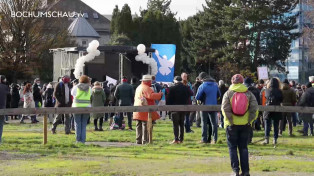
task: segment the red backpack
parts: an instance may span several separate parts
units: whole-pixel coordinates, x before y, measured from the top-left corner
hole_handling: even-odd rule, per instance
[[[245,114],[248,110],[248,108],[249,102],[247,97],[245,93],[247,92],[235,92],[233,96],[232,97],[231,105],[232,107],[232,113],[237,116],[241,116],[245,115]]]

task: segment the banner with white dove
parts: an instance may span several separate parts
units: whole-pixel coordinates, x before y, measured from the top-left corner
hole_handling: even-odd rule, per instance
[[[170,44],[152,44],[150,48],[155,49],[155,53],[153,53],[153,57],[157,63],[158,67],[158,72],[156,76],[156,81],[159,82],[173,82],[174,76],[175,55],[176,51],[176,45]]]

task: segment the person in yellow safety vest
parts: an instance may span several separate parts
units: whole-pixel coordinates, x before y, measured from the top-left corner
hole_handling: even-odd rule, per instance
[[[312,84],[312,87],[314,87],[314,76],[310,76],[309,78],[309,82],[313,83]]]
[[[84,75],[82,75],[79,80],[79,84],[73,88],[71,93],[73,97],[73,102],[72,107],[84,108],[85,107],[91,107],[91,93],[92,91],[90,87],[90,81],[88,76]],[[74,114],[75,126],[76,142],[78,143],[82,143],[84,144],[86,140],[86,128],[88,119],[90,114]]]

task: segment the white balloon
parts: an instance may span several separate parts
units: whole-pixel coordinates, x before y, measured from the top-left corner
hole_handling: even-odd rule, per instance
[[[92,40],[94,41],[90,42],[88,48],[85,50],[89,53],[87,55],[83,56],[78,59],[77,60],[75,65],[75,69],[73,73],[74,74],[76,79],[79,79],[82,73],[83,73],[83,69],[85,65],[85,62],[88,62],[94,59],[95,57],[100,55],[100,51],[96,49],[99,47],[99,42],[96,40]]]
[[[145,53],[146,49],[145,45],[144,44],[140,44],[137,46],[138,54],[142,54]]]
[[[95,53],[96,56],[99,56],[101,54],[99,50],[96,50]]]

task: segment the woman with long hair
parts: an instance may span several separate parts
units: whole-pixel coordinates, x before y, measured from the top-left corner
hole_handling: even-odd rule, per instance
[[[23,92],[24,102],[23,108],[35,108],[35,102],[33,96],[32,89],[32,85],[29,83],[28,82],[24,88]],[[36,115],[32,115],[34,114],[30,115],[29,116],[31,116],[31,123],[37,123],[38,121],[36,119]],[[20,123],[24,123],[25,116],[27,116],[29,115],[23,115],[20,121]]]
[[[283,100],[283,95],[281,89],[281,85],[280,81],[276,78],[272,78],[268,84],[267,87],[265,94],[266,100],[266,106],[280,106]],[[282,118],[282,113],[280,112],[267,112],[265,111],[263,115],[264,116],[265,126],[265,142],[264,140],[263,144],[268,144],[269,142],[270,133],[271,129],[271,123],[273,122],[274,131],[274,135],[273,144],[276,145],[277,143],[279,128],[279,122]]]

